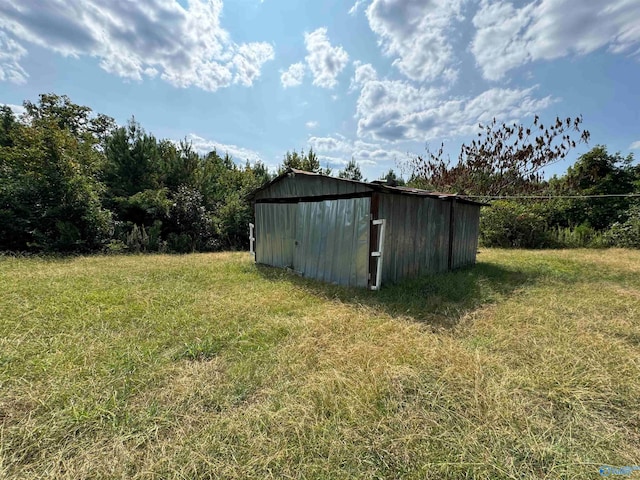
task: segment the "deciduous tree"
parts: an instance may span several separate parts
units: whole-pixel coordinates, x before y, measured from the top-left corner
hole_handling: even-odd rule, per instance
[[[435,153],[427,149],[426,156],[419,156],[410,162],[414,179],[423,185],[437,190],[479,195],[518,194],[538,188],[543,177],[544,168],[566,158],[567,154],[579,143],[587,143],[591,134],[582,128],[583,117],[561,119],[557,117],[554,122],[544,124],[537,115],[529,126],[501,123],[495,119],[487,125],[479,125],[480,132],[470,144],[463,144],[457,162],[452,165],[450,160],[444,153],[444,144]]]

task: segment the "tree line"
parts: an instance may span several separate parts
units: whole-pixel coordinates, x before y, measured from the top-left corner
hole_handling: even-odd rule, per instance
[[[417,157],[408,162],[411,173],[409,184],[423,188],[462,194],[490,202],[491,206],[481,210],[480,239],[483,245],[491,247],[552,248],[563,247],[601,247],[612,246],[640,248],[640,165],[634,164],[633,155],[610,154],[605,145],[597,145],[577,159],[564,175],[545,179],[543,172],[545,168],[562,160],[581,143],[588,143],[591,134],[582,127],[582,117],[557,119],[545,125],[536,115],[529,126],[501,123],[495,120],[485,125],[479,125],[478,137],[469,144],[462,144],[457,160],[453,161],[444,154],[444,144],[435,153],[427,149],[426,155]]]
[[[248,224],[254,215],[246,195],[275,177],[262,162],[238,164],[227,154],[195,152],[190,143],[156,138],[132,118],[125,126],[118,126],[113,119],[56,94],[42,94],[36,103],[24,101],[25,113],[18,118],[8,106],[0,106],[0,251],[39,252],[181,252],[244,249],[248,247]],[[589,141],[589,133],[582,128],[582,117],[559,119],[545,127],[537,116],[529,127],[492,122],[481,126],[478,136],[470,145],[462,145],[460,155],[455,163],[443,154],[443,147],[407,161],[409,186],[459,194],[492,201],[481,215],[481,241],[487,246],[535,248],[577,246],[623,246],[640,248],[640,199],[632,196],[601,196],[640,194],[640,167],[634,164],[632,155],[611,154],[600,144],[581,157],[564,175],[545,180],[541,169],[563,159],[579,143]],[[337,172],[322,166],[313,148],[305,152],[286,152],[277,173],[293,168],[365,182],[357,160],[353,159]],[[403,185],[406,181],[391,169],[382,178],[393,184]],[[550,198],[493,200],[493,195],[521,196],[526,194]]]
[[[541,182],[535,191],[540,198],[499,200],[491,202],[491,208],[485,208],[481,217],[481,241],[486,246],[533,248],[614,247],[640,248],[640,167],[634,164],[632,154],[624,157],[618,153],[610,154],[605,146],[599,145],[579,157],[575,164],[564,175]]]
[[[248,243],[246,229],[253,215],[245,196],[271,178],[266,166],[259,162],[238,167],[229,155],[212,151],[204,155],[194,151],[190,143],[157,139],[132,118],[126,126],[118,126],[112,118],[92,112],[91,108],[75,104],[66,96],[42,94],[37,103],[24,102],[25,113],[18,119],[9,107],[0,106],[0,250],[30,252],[148,251],[184,252],[247,248]]]

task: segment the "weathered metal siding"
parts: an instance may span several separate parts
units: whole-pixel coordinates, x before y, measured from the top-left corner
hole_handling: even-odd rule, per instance
[[[386,220],[385,244],[382,269],[382,283],[398,281],[405,277],[446,271],[448,266],[450,202],[432,198],[416,196],[381,194],[378,217]]]
[[[373,190],[366,185],[325,176],[317,175],[298,175],[286,177],[270,186],[264,190],[257,192],[255,199],[258,200],[268,198],[285,198],[328,195],[337,195],[359,193]]]
[[[456,202],[454,206],[454,226],[452,252],[452,269],[475,264],[476,256],[478,244],[479,224],[479,218],[480,206]]]
[[[293,267],[296,220],[298,204],[291,204],[260,203],[255,205],[255,239],[256,262],[279,267]]]
[[[294,259],[294,269],[306,277],[346,286],[366,287],[368,282],[369,248],[369,226],[370,198],[357,198],[353,199],[330,200],[317,202],[302,202],[298,204],[296,228],[296,243]]]
[[[415,194],[380,191],[380,186],[363,184],[324,176],[296,173],[291,176],[282,178],[255,194],[255,246],[257,262],[282,267],[291,267],[307,277],[341,285],[367,287],[370,267],[374,270],[376,262],[370,262],[370,250],[377,248],[376,235],[377,227],[370,231],[370,212],[385,220],[384,254],[382,260],[382,284],[396,282],[406,277],[442,272],[475,263],[478,240],[480,206],[449,198],[444,199]],[[327,199],[335,195],[344,195],[357,198]],[[289,199],[290,203],[279,203],[278,199]],[[378,199],[372,203],[371,195]]]

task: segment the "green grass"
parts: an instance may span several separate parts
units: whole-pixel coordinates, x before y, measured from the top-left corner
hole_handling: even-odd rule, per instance
[[[376,292],[340,288],[303,279],[277,269],[255,266],[246,253],[71,258],[67,259],[0,258],[0,478],[136,478],[140,479],[259,478],[599,478],[599,466],[640,466],[640,251],[622,250],[521,251],[483,250],[476,268],[405,282]]]

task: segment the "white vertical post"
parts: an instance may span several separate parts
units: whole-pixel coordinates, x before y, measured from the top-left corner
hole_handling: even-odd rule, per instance
[[[379,289],[381,287],[382,267],[382,262],[384,247],[385,222],[386,220],[381,219],[378,241],[379,242],[378,249],[379,255],[377,259],[376,280],[376,289]]]
[[[371,256],[376,258],[376,280],[375,285],[371,285],[371,290],[379,290],[381,286],[382,266],[382,262],[384,247],[385,219],[378,219],[373,221],[373,225],[379,225],[378,238],[378,242],[377,251],[371,253]]]
[[[255,227],[253,223],[249,223],[249,232],[250,250],[250,254],[255,257],[255,244],[254,229]]]

